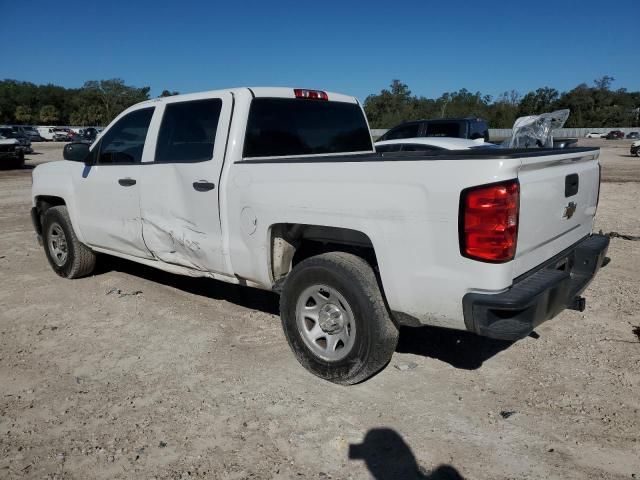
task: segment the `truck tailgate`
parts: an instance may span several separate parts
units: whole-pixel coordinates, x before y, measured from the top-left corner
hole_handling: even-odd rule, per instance
[[[600,169],[598,160],[599,150],[595,149],[591,151],[585,151],[548,156],[523,157],[518,176],[520,187],[520,202],[517,249],[514,264],[514,279],[558,254],[591,233],[598,199],[600,176]]]

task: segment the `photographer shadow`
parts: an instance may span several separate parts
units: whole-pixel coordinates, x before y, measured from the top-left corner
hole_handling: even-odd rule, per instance
[[[441,465],[430,471],[426,471],[418,465],[417,461],[411,449],[396,431],[386,428],[378,428],[369,430],[361,444],[351,444],[349,448],[349,458],[353,460],[363,460],[373,478],[380,480],[402,479],[407,480],[464,480],[461,474],[451,465]]]

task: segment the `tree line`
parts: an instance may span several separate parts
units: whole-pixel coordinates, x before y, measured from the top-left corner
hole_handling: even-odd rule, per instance
[[[363,103],[371,128],[389,128],[405,121],[446,117],[481,117],[488,121],[490,128],[510,128],[518,117],[569,108],[571,113],[565,127],[631,127],[640,126],[640,91],[629,91],[624,88],[613,90],[611,86],[615,78],[608,76],[594,80],[592,87],[584,83],[565,93],[549,87],[543,87],[522,95],[514,90],[504,92],[496,98],[478,92],[474,93],[465,89],[452,92],[446,92],[437,98],[418,97],[412,94],[407,85],[398,80],[393,80],[389,89],[383,89],[379,94],[369,95]]]
[[[106,125],[121,112],[133,104],[149,99],[150,86],[140,88],[126,85],[122,79],[114,79],[85,82],[81,88],[66,88],[50,84],[42,85],[6,79],[0,82],[0,123],[14,124],[76,125],[80,126],[97,125]],[[160,96],[175,95],[179,92],[164,90]]]
[[[398,80],[393,80],[389,89],[384,89],[378,94],[369,95],[363,103],[372,128],[389,128],[404,121],[444,117],[480,117],[486,119],[492,128],[510,128],[517,117],[568,108],[572,111],[566,127],[629,127],[640,126],[640,92],[622,88],[614,90],[610,87],[615,80],[608,75],[594,81],[592,86],[583,83],[564,93],[549,87],[543,87],[522,95],[513,89],[496,97],[464,89],[443,93],[438,99],[412,95],[407,85]],[[67,88],[50,84],[41,85],[13,80],[0,80],[0,123],[19,124],[86,125],[106,125],[123,110],[136,103],[150,99],[150,87],[128,86],[120,79],[86,81],[81,88]],[[176,91],[164,90],[160,96],[177,95]]]

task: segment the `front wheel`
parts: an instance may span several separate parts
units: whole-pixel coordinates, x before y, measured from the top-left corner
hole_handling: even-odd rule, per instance
[[[78,278],[88,275],[94,270],[96,259],[95,254],[87,247],[78,240],[73,229],[66,206],[57,206],[47,209],[44,215],[42,228],[44,249],[48,260],[54,271],[59,275],[66,278]]]
[[[341,252],[331,252],[309,258],[299,263],[288,276],[283,288],[280,303],[280,310],[283,327],[287,340],[299,362],[313,374],[335,383],[347,385],[358,383],[374,375],[389,362],[397,344],[398,331],[391,319],[380,290],[374,271],[366,261],[354,255]]]

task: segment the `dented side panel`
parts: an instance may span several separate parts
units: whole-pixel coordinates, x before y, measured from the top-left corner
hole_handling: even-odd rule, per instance
[[[227,275],[233,274],[225,265],[225,257],[222,250],[222,236],[219,205],[219,180],[224,161],[224,155],[232,105],[232,93],[222,93],[218,95],[209,95],[205,98],[220,98],[223,102],[215,138],[213,155],[210,160],[192,163],[154,163],[158,132],[163,118],[164,105],[159,107],[160,115],[153,120],[150,128],[153,133],[148,140],[149,147],[153,154],[147,159],[142,178],[140,207],[143,239],[153,258],[171,265],[177,265],[203,272],[211,272]],[[196,184],[204,182],[214,186],[209,190],[198,189]]]

